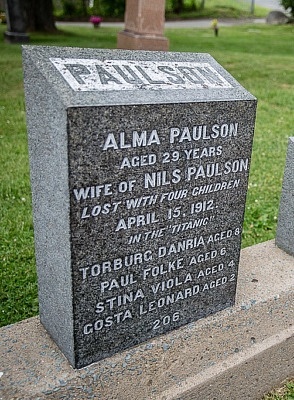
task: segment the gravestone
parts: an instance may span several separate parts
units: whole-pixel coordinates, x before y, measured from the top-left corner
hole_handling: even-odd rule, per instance
[[[289,19],[286,14],[285,14],[281,11],[275,10],[277,11],[272,11],[268,14],[266,18],[266,22],[267,24],[276,25],[283,25],[288,23],[289,21]]]
[[[29,41],[29,37],[26,31],[26,21],[25,16],[24,5],[21,0],[6,0],[6,10],[7,26],[7,30],[4,34],[5,41],[9,43],[26,43]]]
[[[139,50],[168,51],[168,39],[164,35],[165,13],[165,0],[126,0],[125,23],[125,29],[118,33],[117,43],[117,47],[121,49]]]
[[[285,168],[279,212],[276,237],[276,243],[278,247],[290,254],[294,256],[294,137],[289,137],[288,148]]]
[[[74,367],[82,367],[154,337],[234,305],[243,219],[255,118],[256,99],[248,92],[208,54],[117,51],[24,46],[24,70],[34,221],[35,241],[39,286],[40,320]]]

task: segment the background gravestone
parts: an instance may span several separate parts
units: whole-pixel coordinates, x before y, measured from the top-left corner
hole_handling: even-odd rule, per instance
[[[275,25],[287,24],[289,22],[289,18],[281,11],[272,11],[267,15],[266,20],[266,21],[268,24]]]
[[[5,41],[11,43],[25,43],[29,41],[29,37],[26,31],[27,26],[25,16],[24,5],[21,0],[6,0],[6,9],[7,27],[7,31],[4,33]]]
[[[294,256],[294,137],[289,137],[287,156],[283,182],[279,213],[277,228],[276,239],[276,243],[278,247],[279,247],[288,253]]]
[[[164,37],[165,15],[165,0],[126,0],[125,23],[125,29],[118,33],[117,43],[117,47],[121,49],[140,50],[167,51],[169,44],[168,39]]]
[[[257,100],[243,88],[208,54],[113,51],[24,46],[25,85],[34,217],[35,243],[39,285],[40,319],[74,367],[81,367],[183,325],[221,310],[234,304],[243,220]]]

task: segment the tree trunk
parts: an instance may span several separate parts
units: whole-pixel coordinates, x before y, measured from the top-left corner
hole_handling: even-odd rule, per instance
[[[82,10],[83,16],[87,16],[88,15],[87,4],[87,0],[82,0],[81,4],[81,8]]]
[[[27,22],[27,28],[30,32],[34,31],[43,32],[53,33],[57,31],[55,24],[53,13],[53,0],[24,0],[26,12]]]

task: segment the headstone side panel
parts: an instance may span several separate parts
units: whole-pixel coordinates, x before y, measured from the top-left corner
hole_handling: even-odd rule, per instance
[[[72,295],[72,286],[70,258],[70,243],[68,179],[66,121],[66,114],[58,96],[49,83],[35,66],[35,60],[24,50],[24,61],[25,89],[29,154],[32,195],[34,231],[36,259],[38,278],[40,319],[42,323],[72,364],[74,364],[73,340]]]
[[[290,254],[294,256],[294,136],[289,138],[288,146],[285,169],[283,181],[279,212],[277,230],[276,239],[276,243],[278,247]]]

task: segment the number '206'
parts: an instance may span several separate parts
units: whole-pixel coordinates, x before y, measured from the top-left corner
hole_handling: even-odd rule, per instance
[[[175,322],[179,321],[180,317],[180,313],[179,312],[175,312],[174,314],[165,316],[160,319],[155,320],[153,323],[153,330],[159,329],[162,326],[166,326],[170,324],[171,322]]]

